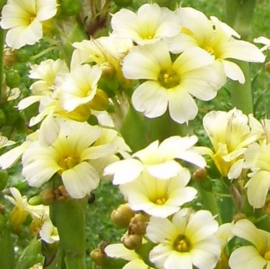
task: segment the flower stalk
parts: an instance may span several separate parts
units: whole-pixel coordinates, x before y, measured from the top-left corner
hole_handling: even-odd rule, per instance
[[[226,19],[228,24],[232,27],[240,34],[242,39],[247,40],[249,36],[251,28],[252,17],[254,12],[256,1],[254,0],[245,1],[237,0],[226,0]],[[250,77],[250,72],[249,63],[237,61],[237,63],[242,70],[244,74],[245,78],[245,83],[241,84],[236,81],[231,81],[231,95],[232,105],[237,108],[241,110],[246,114],[253,113],[252,90],[251,82]]]
[[[64,254],[64,258],[66,269],[86,269],[85,256],[85,250],[86,246],[85,239],[85,210],[87,199],[78,200],[74,199],[71,199],[67,201],[57,201],[51,205],[51,217],[54,224],[58,229],[61,244],[60,247]]]

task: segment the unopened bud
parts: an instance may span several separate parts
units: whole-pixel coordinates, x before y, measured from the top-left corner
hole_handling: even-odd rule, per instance
[[[192,175],[192,179],[194,179],[194,180],[199,182],[204,181],[207,177],[207,170],[204,168],[198,168],[197,171],[196,169]]]
[[[146,233],[146,229],[149,221],[149,216],[144,214],[143,214],[139,213],[141,214],[136,214],[131,220],[129,226],[129,230],[130,234],[134,234],[143,235]]]
[[[4,215],[6,210],[6,206],[2,204],[0,204],[0,214]]]
[[[128,249],[133,250],[140,247],[142,244],[142,236],[135,234],[127,234],[129,235],[125,235],[122,240],[123,245]]]
[[[129,224],[131,219],[133,218],[135,214],[130,208],[128,204],[127,203],[125,204],[121,204],[117,209],[112,211],[111,216],[112,221],[119,226],[119,227],[124,228],[128,227]]]
[[[269,61],[265,63],[265,68],[268,73],[270,73],[270,61]]]
[[[55,199],[55,200],[60,201],[65,201],[69,199],[70,197],[68,193],[63,185],[62,185],[57,188],[53,190],[54,195]]]
[[[52,204],[55,200],[55,195],[53,189],[49,188],[44,190],[39,194],[39,195],[42,202],[43,203],[41,204],[48,205]]]
[[[99,266],[103,266],[106,261],[106,255],[102,252],[100,248],[99,248],[92,250],[90,254],[91,259]]]
[[[97,89],[97,91],[94,97],[89,103],[91,109],[99,111],[107,110],[107,109],[109,106],[109,102],[107,94],[102,90],[101,89]]]
[[[106,63],[103,63],[100,67],[102,71],[102,76],[107,79],[112,77],[115,73],[115,69],[113,65],[108,62],[104,62]]]
[[[17,55],[15,51],[10,48],[5,48],[3,52],[3,58],[4,66],[8,68],[10,68],[16,64],[17,60]]]

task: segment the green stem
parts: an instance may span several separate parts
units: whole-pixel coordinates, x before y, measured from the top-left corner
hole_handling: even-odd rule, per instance
[[[0,255],[0,260],[1,268],[10,269],[14,269],[15,267],[15,257],[13,240],[11,236],[11,234],[9,230],[5,228],[0,234],[0,244],[1,248]]]
[[[71,199],[64,202],[58,201],[51,205],[51,217],[54,224],[58,229],[60,240],[60,246],[64,253],[65,258],[64,258],[66,269],[86,269],[85,254],[86,245],[85,238],[85,215],[86,199],[80,200]]]
[[[4,53],[4,49],[5,37],[5,33],[3,29],[1,27],[0,29],[0,52],[1,50],[0,55],[0,101],[2,98],[2,91],[3,85],[4,69],[3,59]]]
[[[226,0],[226,20],[229,25],[233,28],[241,35],[242,39],[248,39],[251,30],[251,26],[252,18],[256,4],[256,0]],[[236,63],[239,65],[243,72],[245,77],[245,83],[243,84],[233,81],[231,84],[231,91],[232,105],[241,110],[246,114],[253,113],[252,90],[250,76],[249,63],[237,61]]]
[[[217,202],[216,196],[211,192],[206,190],[199,184],[197,184],[197,187],[196,187],[200,196],[202,200],[203,206],[203,208],[211,212],[213,216],[215,216],[219,224],[222,224],[222,217],[221,219],[220,209]]]

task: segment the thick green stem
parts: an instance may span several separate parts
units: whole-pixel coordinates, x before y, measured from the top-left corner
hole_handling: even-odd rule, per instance
[[[3,80],[4,74],[4,66],[3,62],[4,50],[5,37],[5,33],[3,29],[1,27],[0,30],[0,101],[2,97]]]
[[[10,269],[14,269],[15,267],[15,257],[13,240],[11,236],[11,234],[9,230],[5,228],[1,233],[0,231],[0,249],[1,247],[0,256],[0,262],[1,268]]]
[[[85,254],[86,245],[85,238],[85,215],[86,199],[80,200],[71,199],[64,202],[58,201],[51,205],[51,217],[54,224],[58,229],[58,231],[60,238],[60,246],[64,253],[64,258],[65,264],[67,269],[86,269]]]
[[[226,0],[226,19],[228,24],[233,28],[240,34],[242,39],[248,39],[251,29],[252,16],[253,16],[256,0]],[[237,61],[236,63],[239,65],[243,72],[245,77],[245,83],[243,84],[233,81],[231,84],[231,91],[232,105],[241,110],[246,114],[253,113],[252,90],[251,85],[249,63]]]

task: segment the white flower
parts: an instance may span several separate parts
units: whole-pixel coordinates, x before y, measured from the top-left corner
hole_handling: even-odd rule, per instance
[[[154,263],[158,269],[179,269],[183,268],[188,269],[192,269],[193,265],[200,269],[210,269],[214,268],[219,258],[220,252],[220,244],[218,240],[214,235],[218,228],[218,223],[213,218],[209,211],[201,210],[195,213],[187,209],[183,209],[174,214],[171,220],[162,218],[151,217],[146,232],[147,237],[157,245],[149,253],[150,261]]]
[[[114,175],[113,184],[122,184],[130,182],[137,178],[143,171],[145,169],[150,175],[159,179],[168,179],[177,175],[182,168],[182,166],[174,159],[180,159],[194,164],[200,167],[205,167],[205,159],[192,149],[193,145],[197,142],[197,136],[184,137],[174,136],[166,139],[162,142],[155,141],[145,148],[133,154],[131,158],[119,161],[112,164],[105,168],[104,175]]]
[[[163,217],[167,217],[172,214],[178,211],[180,207],[185,203],[192,201],[195,197],[197,193],[196,189],[186,186],[190,179],[190,174],[188,169],[184,168],[180,170],[178,175],[169,179],[163,180],[153,177],[145,171],[135,180],[131,182],[126,184],[120,185],[120,190],[125,197],[133,211],[139,211],[141,210],[152,216]]]
[[[214,111],[207,113],[203,119],[203,125],[206,132],[210,139],[214,149],[214,153],[209,149],[209,154],[213,159],[222,176],[228,177],[230,179],[237,178],[240,174],[243,168],[244,157],[244,153],[249,145],[256,141],[259,138],[260,134],[252,130],[249,125],[249,118],[240,111],[241,110],[233,109],[228,112],[220,111]]]
[[[18,49],[23,46],[27,44],[32,45],[41,39],[43,35],[42,23],[54,17],[57,11],[57,4],[56,0],[8,0],[7,4],[2,8],[2,14],[1,27],[8,30],[6,37],[6,44],[14,49]]]
[[[95,168],[89,162],[89,160],[104,157],[112,154],[117,150],[116,146],[110,143],[105,145],[91,146],[101,136],[101,128],[97,126],[91,126],[86,123],[57,119],[48,116],[42,123],[39,133],[39,140],[34,142],[27,148],[23,154],[22,159],[23,168],[22,172],[30,186],[40,187],[44,183],[51,179],[54,174],[58,172],[68,193],[74,198],[82,198],[88,194],[98,186],[100,178]]]
[[[263,269],[270,268],[270,233],[260,229],[256,228],[255,225],[248,220],[244,219],[238,221],[234,226],[232,230],[235,235],[248,241],[253,245],[244,246],[240,247],[233,251],[231,255],[229,260],[229,264],[231,269]]]
[[[74,110],[78,107],[85,104],[89,103],[94,97],[97,91],[97,84],[101,76],[101,70],[96,66],[92,67],[87,64],[76,67],[70,74],[66,75],[65,79],[62,85],[58,86],[61,90],[60,95],[60,101],[63,108],[69,112]]]
[[[193,96],[201,100],[207,101],[213,99],[216,95],[217,91],[225,82],[225,77],[221,75],[207,65],[213,63],[214,57],[197,47],[186,50],[173,61],[172,60],[167,46],[162,40],[156,43],[132,48],[129,54],[124,58],[123,65],[123,72],[125,77],[129,79],[142,79],[143,83],[136,88],[132,96],[132,103],[135,109],[143,113],[146,117],[155,118],[164,114],[168,108],[171,118],[178,123],[183,123],[188,121],[194,119],[198,112],[198,108],[194,100]]]
[[[155,4],[143,4],[138,10],[137,14],[127,9],[122,9],[116,13],[112,17],[111,23],[113,30],[113,34],[119,38],[130,38],[138,44],[142,45],[148,43],[152,43],[159,40],[163,37],[170,37],[176,35],[179,31],[179,20],[175,13],[166,8],[162,8]]]
[[[59,241],[59,237],[57,229],[52,223],[50,219],[48,217],[44,222],[42,226],[40,232],[39,230],[39,234],[42,240],[49,244],[51,244]]]
[[[225,73],[230,79],[239,81],[241,83],[245,83],[245,78],[242,71],[238,65],[234,63],[231,59],[236,59],[249,62],[264,62],[265,57],[261,51],[254,45],[246,41],[235,39],[241,37],[235,31],[226,24],[220,21],[215,17],[211,17],[210,20],[201,12],[192,8],[186,7],[180,7],[178,14],[180,19],[180,23],[182,27],[181,33],[168,41],[170,45],[170,50],[175,53],[179,53],[191,47],[199,47],[215,57],[215,66],[221,65],[223,71],[219,70],[220,74]]]

